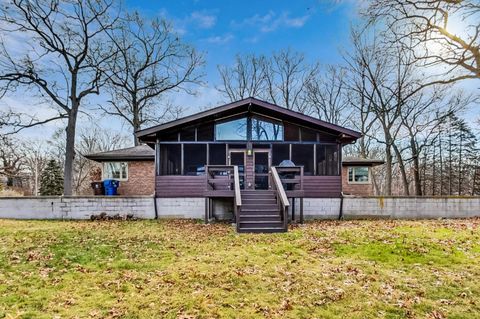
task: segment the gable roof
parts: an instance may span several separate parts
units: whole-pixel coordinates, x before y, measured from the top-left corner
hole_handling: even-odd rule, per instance
[[[108,161],[121,161],[144,160],[154,160],[155,156],[155,152],[152,148],[147,145],[140,145],[138,146],[97,153],[91,154],[86,155],[85,157],[91,160],[99,162]]]
[[[323,121],[296,111],[289,110],[274,104],[251,97],[245,99],[223,105],[185,117],[135,132],[136,136],[140,139],[146,140],[148,136],[167,130],[182,126],[206,121],[207,120],[213,120],[232,115],[241,113],[246,111],[257,112],[261,114],[272,116],[280,116],[284,119],[299,125],[304,125],[341,135],[354,140],[361,137],[361,133],[344,127]]]
[[[361,166],[359,165],[368,166],[376,166],[381,165],[385,163],[385,161],[380,159],[368,159],[357,157],[346,157],[342,159],[342,166],[350,166],[348,165],[357,166]]]

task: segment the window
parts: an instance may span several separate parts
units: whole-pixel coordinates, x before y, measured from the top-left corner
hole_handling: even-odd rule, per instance
[[[123,181],[129,180],[128,179],[128,163],[126,162],[104,162],[103,167],[103,180],[112,179]]]
[[[349,167],[348,170],[348,182],[351,183],[363,183],[367,184],[370,183],[369,174],[369,167]]]
[[[316,159],[317,175],[332,176],[339,175],[339,156],[338,149],[339,149],[337,144],[329,145],[325,145],[321,144],[316,146],[317,147],[316,154]]]
[[[181,130],[180,135],[180,140],[183,141],[195,141],[195,128],[193,127],[189,128],[186,128]]]
[[[197,130],[197,141],[213,141],[214,139],[214,128],[213,123],[210,122],[210,123],[203,124],[198,127]]]
[[[284,140],[287,141],[299,141],[299,127],[295,125],[285,122],[284,123],[284,129],[285,133]]]
[[[160,175],[182,175],[181,168],[181,145],[177,144],[162,144],[160,147]]]
[[[206,153],[206,144],[184,144],[184,175],[197,176],[205,174],[205,166],[207,162]]]
[[[225,165],[226,163],[226,145],[224,144],[210,144],[209,147],[209,165]]]
[[[292,144],[292,160],[296,166],[304,166],[304,175],[313,175],[314,171],[314,144]]]
[[[252,120],[252,140],[261,141],[283,141],[283,125],[279,122],[274,122],[270,120],[259,119],[254,117]]]
[[[170,132],[168,133],[164,133],[160,136],[160,140],[163,141],[178,141],[178,132]]]
[[[307,142],[316,142],[317,140],[317,136],[316,131],[315,131],[305,128],[302,127],[301,130],[301,137],[302,141]]]
[[[216,140],[229,140],[233,141],[238,140],[247,140],[247,118],[241,118],[234,120],[230,121],[216,124]]]

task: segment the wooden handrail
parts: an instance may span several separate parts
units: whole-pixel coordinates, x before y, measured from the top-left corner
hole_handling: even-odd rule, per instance
[[[290,205],[282,183],[276,168],[272,166],[271,168],[271,172],[272,176],[274,189],[275,189],[277,194],[277,198],[279,198],[279,202],[282,214],[283,222],[283,226],[285,230],[285,232],[288,228],[288,209]]]
[[[287,197],[283,186],[280,178],[277,171],[276,167],[271,167],[273,182],[274,180],[275,188],[276,190],[282,205],[287,208],[290,204]]]
[[[241,192],[240,189],[240,180],[239,175],[238,166],[234,166],[234,186],[235,200],[235,204],[238,208],[238,206],[242,206]]]
[[[234,176],[234,208],[236,223],[237,233],[240,227],[240,215],[242,203],[240,187],[240,181],[238,167],[237,165],[233,166]]]

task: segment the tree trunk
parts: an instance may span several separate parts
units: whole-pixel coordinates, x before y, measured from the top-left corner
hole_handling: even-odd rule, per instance
[[[140,131],[140,111],[139,106],[137,100],[137,96],[135,92],[131,94],[132,102],[133,117],[132,121],[133,131],[134,145],[136,146],[140,145],[140,142],[138,138],[137,138],[135,134],[139,129]],[[135,82],[135,89],[137,88],[136,81]]]
[[[461,190],[462,184],[463,173],[462,160],[463,142],[463,136],[460,136],[459,147],[459,153],[458,172],[458,195],[461,195],[462,193],[462,188]]]
[[[140,142],[138,138],[137,138],[135,133],[139,130],[140,130],[140,125],[138,123],[133,126],[134,132],[133,131],[134,145],[136,146],[140,145]]]
[[[392,195],[392,160],[393,162],[391,151],[391,146],[387,144],[385,149],[386,153],[386,179],[385,192],[388,196]]]
[[[449,174],[448,195],[452,195],[452,135],[450,132],[449,137]]]
[[[423,195],[421,185],[420,168],[419,157],[418,155],[413,158],[413,163],[414,169],[413,167],[414,173],[414,177],[415,195],[417,196],[421,196]]]
[[[394,143],[392,146],[397,157],[400,170],[402,178],[403,185],[404,191],[404,195],[410,196],[409,185],[407,175],[405,170],[405,166],[403,160],[402,156],[401,158],[401,153],[397,146]]]
[[[72,196],[73,176],[73,163],[75,155],[75,141],[76,123],[78,111],[79,103],[76,99],[72,99],[72,108],[69,114],[67,127],[66,130],[66,146],[65,153],[64,176],[64,196]]]
[[[433,196],[436,195],[436,167],[437,163],[436,162],[436,150],[434,146],[433,150],[432,163],[432,194]]]
[[[440,195],[443,195],[444,191],[444,183],[443,176],[444,174],[443,169],[444,169],[443,165],[442,144],[441,136],[440,134],[439,141],[439,152],[440,170]]]

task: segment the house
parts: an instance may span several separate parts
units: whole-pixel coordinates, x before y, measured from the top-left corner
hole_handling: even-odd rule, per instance
[[[346,195],[350,195],[369,196],[374,195],[374,184],[372,170],[373,167],[384,164],[384,160],[369,159],[350,157],[346,157],[342,159],[342,192]]]
[[[239,232],[267,232],[286,231],[288,219],[297,219],[295,210],[299,210],[298,217],[302,223],[304,202],[310,206],[317,198],[340,198],[342,193],[342,146],[353,143],[362,135],[358,132],[253,98],[248,98],[135,132],[136,136],[147,146],[89,155],[90,159],[103,162],[104,178],[124,178],[124,188],[119,190],[120,194],[130,194],[129,190],[149,190],[154,192],[159,206],[174,210],[184,210],[183,216],[197,217],[200,209],[204,211],[205,220],[233,218]],[[141,167],[145,170],[148,165],[152,166],[141,183],[147,183],[139,187],[133,186],[140,177],[136,173],[136,180],[131,179],[133,167]],[[137,155],[143,151],[148,152],[150,158],[141,158]],[[369,185],[357,183],[359,187]],[[173,211],[172,217],[178,215]],[[149,180],[153,182],[148,187]]]
[[[154,195],[155,189],[155,173],[154,169],[155,151],[150,147],[146,145],[145,145],[86,155],[85,157],[101,164],[101,180],[112,179],[120,181],[118,193],[122,195]]]

